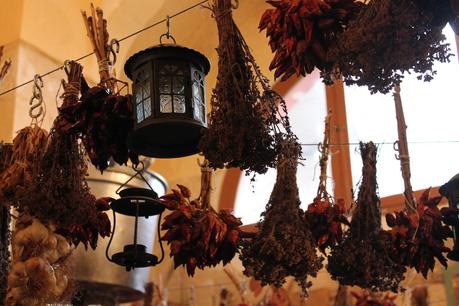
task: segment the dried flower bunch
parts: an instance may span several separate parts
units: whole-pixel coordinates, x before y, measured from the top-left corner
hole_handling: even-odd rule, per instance
[[[391,296],[388,294],[379,294],[372,292],[364,291],[360,293],[355,292],[351,292],[351,293],[354,297],[356,299],[355,306],[396,306],[395,302],[396,296]]]
[[[10,214],[10,208],[8,204],[4,200],[0,199],[0,305],[4,305],[6,299],[7,281],[10,263],[10,253],[9,251],[11,234],[10,231],[10,223],[11,219]],[[0,142],[0,178],[3,172],[8,168],[12,161],[12,145],[8,144],[4,144]]]
[[[335,202],[332,196],[328,193],[326,185],[327,177],[327,168],[329,155],[330,129],[330,120],[331,116],[329,113],[325,120],[324,139],[320,146],[321,155],[319,164],[321,171],[319,185],[316,197],[314,198],[313,203],[309,204],[305,214],[305,218],[310,228],[316,244],[320,251],[324,253],[327,248],[333,248],[336,244],[341,242],[343,234],[342,224],[351,225],[345,216],[346,210],[345,204],[343,199],[339,199]]]
[[[445,38],[442,32],[443,24],[437,25],[435,10],[422,10],[420,4],[429,0],[372,0],[365,8],[361,10],[357,18],[349,24],[345,31],[338,37],[336,45],[328,52],[329,60],[335,63],[336,72],[342,75],[346,84],[351,85],[367,86],[371,93],[387,93],[402,81],[404,72],[416,73],[418,80],[430,81],[435,73],[433,67],[434,61],[447,62],[450,56],[448,44],[444,43]],[[332,82],[333,75],[325,72],[322,76],[327,83]]]
[[[448,238],[453,237],[453,233],[449,226],[443,223],[444,219],[448,225],[447,216],[454,213],[457,217],[459,210],[447,207],[440,209],[437,207],[441,200],[441,196],[429,198],[430,188],[423,192],[417,203],[416,211],[410,211],[406,210],[386,215],[386,222],[391,228],[390,232],[394,245],[393,251],[397,255],[400,262],[409,267],[414,268],[426,278],[429,270],[433,271],[436,258],[443,266],[447,267],[447,260],[443,254],[451,250],[444,244]]]
[[[328,264],[327,268],[333,279],[338,280],[340,284],[352,286],[356,285],[374,291],[385,291],[390,290],[396,292],[405,272],[405,267],[391,258],[390,250],[392,246],[389,234],[381,229],[381,223],[380,200],[377,194],[376,169],[376,148],[373,142],[359,144],[363,163],[362,174],[362,182],[359,191],[355,209],[352,215],[351,224],[341,244],[331,250],[331,254],[328,258]]]
[[[315,276],[322,265],[323,258],[319,258],[316,253],[314,239],[308,226],[303,217],[304,213],[301,209],[296,176],[298,161],[301,151],[300,145],[293,139],[284,139],[282,143],[280,160],[277,169],[277,179],[265,211],[262,215],[262,219],[258,224],[258,232],[253,239],[242,242],[241,260],[245,269],[244,274],[261,281],[263,285],[269,284],[279,287],[283,285],[288,276],[293,276],[302,289],[304,294],[307,295],[307,290],[311,285],[308,276]]]
[[[99,8],[95,9],[91,4],[91,16],[87,17],[86,12],[82,12],[88,35],[94,48],[98,60],[100,76],[100,82],[97,86],[89,88],[84,78],[81,85],[81,102],[61,107],[62,121],[58,126],[62,133],[76,133],[80,135],[86,151],[93,165],[102,171],[108,167],[108,161],[112,158],[117,164],[126,164],[130,158],[134,165],[139,162],[138,155],[128,150],[127,143],[127,137],[133,126],[132,112],[133,114],[132,98],[130,94],[122,96],[120,92],[127,84],[123,84],[122,88],[117,87],[120,82],[111,75],[110,70],[112,64],[109,59],[109,54],[114,52],[109,45],[108,41],[107,22],[103,17],[103,11]]]
[[[260,21],[259,30],[266,30],[266,35],[269,39],[269,44],[275,55],[268,69],[275,70],[275,78],[281,77],[282,82],[294,74],[304,76],[310,73],[316,68],[322,71],[330,71],[334,65],[327,58],[328,49],[335,43],[338,34],[343,31],[348,23],[356,17],[358,13],[364,6],[363,2],[352,0],[278,0],[276,1],[266,1],[276,8],[266,10]]]
[[[162,203],[173,212],[164,218],[161,228],[167,231],[162,238],[170,244],[170,256],[174,258],[175,269],[181,265],[186,266],[188,275],[193,276],[195,272],[196,267],[200,269],[217,265],[221,262],[225,265],[230,262],[238,250],[239,241],[242,233],[239,227],[243,224],[239,218],[234,217],[230,212],[224,210],[217,213],[210,205],[211,179],[212,170],[208,166],[206,161],[201,167],[201,192],[199,197],[194,200],[190,200],[191,194],[189,189],[182,185],[177,185],[180,190],[172,189],[173,193],[161,197]]]
[[[103,237],[110,235],[110,222],[106,214],[97,209],[95,197],[91,194],[85,179],[87,175],[87,167],[85,163],[83,153],[78,143],[77,135],[62,134],[59,129],[54,128],[51,133],[49,142],[36,177],[32,183],[25,191],[20,201],[26,211],[43,222],[52,222],[57,228],[57,233],[61,234],[70,240],[73,244],[78,245],[81,241],[87,248],[88,242],[92,249],[96,247],[99,234]],[[80,83],[82,68],[77,62],[71,62],[68,78],[68,83],[64,83],[64,99],[62,109],[77,103],[79,88],[75,90],[75,86]],[[61,122],[59,115],[55,122]]]
[[[64,237],[55,233],[55,227],[51,225],[45,225],[37,219],[23,213],[17,220],[13,234],[12,247],[13,259],[11,271],[8,277],[8,292],[6,305],[11,306],[21,305],[40,306],[49,303],[56,303],[68,300],[72,296],[75,287],[73,282],[71,273],[72,265],[72,256],[73,249]]]
[[[278,150],[279,133],[282,128],[287,128],[288,124],[285,103],[281,97],[270,89],[268,80],[263,76],[252,55],[250,50],[232,17],[231,7],[231,0],[215,0],[211,8],[216,20],[219,36],[219,44],[217,51],[219,57],[217,83],[212,93],[211,104],[212,108],[210,113],[208,130],[204,134],[200,143],[200,147],[205,156],[209,160],[211,168],[236,167],[249,172],[265,173],[269,167],[274,167]],[[280,102],[281,106],[276,105]]]

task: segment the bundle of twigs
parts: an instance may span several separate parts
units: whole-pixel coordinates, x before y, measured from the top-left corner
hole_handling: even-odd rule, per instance
[[[434,75],[433,65],[435,61],[448,62],[450,56],[448,44],[444,43],[445,38],[442,33],[443,21],[439,24],[436,9],[425,9],[425,2],[437,3],[440,1],[418,0],[372,0],[365,8],[361,10],[357,18],[349,24],[345,31],[339,35],[336,45],[330,49],[327,55],[330,61],[335,63],[336,72],[342,75],[346,84],[351,85],[367,86],[371,93],[387,93],[402,81],[404,72],[413,73],[425,81],[430,81]],[[332,77],[328,75],[328,81],[332,82]]]
[[[315,242],[310,230],[303,216],[304,212],[301,210],[296,177],[297,167],[301,149],[300,145],[293,139],[282,140],[281,154],[277,169],[277,179],[265,211],[262,215],[262,219],[258,224],[258,232],[253,239],[242,242],[241,260],[245,269],[243,273],[261,281],[263,285],[269,284],[278,287],[282,286],[288,276],[293,276],[303,290],[304,295],[307,295],[307,291],[311,284],[308,280],[308,276],[315,276],[322,265],[322,258],[317,257]]]
[[[79,145],[77,136],[72,134],[62,134],[59,129],[53,128],[48,146],[40,165],[38,173],[34,181],[27,189],[21,200],[25,210],[43,222],[50,222],[57,226],[57,232],[63,235],[76,245],[82,242],[87,248],[88,242],[92,248],[96,248],[98,236],[104,237],[110,235],[110,223],[106,214],[97,210],[95,205],[96,199],[91,193],[85,179],[87,171],[83,153]],[[68,83],[64,83],[64,97],[62,108],[66,108],[77,103],[82,70],[82,66],[75,62],[71,62],[68,77]],[[59,115],[55,122],[61,122]]]
[[[250,50],[232,17],[232,11],[231,0],[215,0],[211,7],[217,24],[219,36],[219,44],[217,51],[219,57],[217,83],[212,93],[211,103],[212,107],[209,118],[209,126],[200,143],[201,149],[213,168],[232,167],[238,167],[249,172],[265,173],[269,167],[274,167],[279,149],[278,145],[280,128],[289,125],[285,112],[286,108],[282,98],[270,89],[268,80],[263,76],[252,55]]]
[[[350,226],[341,244],[331,250],[327,268],[332,277],[344,285],[355,285],[375,291],[384,291],[388,290],[397,291],[405,271],[405,267],[393,259],[390,253],[392,248],[390,235],[381,229],[381,221],[380,200],[377,194],[376,167],[376,146],[371,142],[365,144],[361,142],[360,147],[363,162],[362,175],[362,180]]]

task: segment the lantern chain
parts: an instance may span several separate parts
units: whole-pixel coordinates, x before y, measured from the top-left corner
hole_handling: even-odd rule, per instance
[[[175,13],[167,17],[139,30],[132,33],[117,40],[118,45],[123,41],[139,34],[150,29],[159,25],[173,18],[183,14],[195,8],[200,6],[209,1],[210,0],[203,0],[193,5]],[[8,93],[18,89],[31,83],[34,82],[34,78],[30,80],[20,84],[0,93],[0,97]],[[61,65],[45,73],[38,75],[42,78],[59,71],[63,69],[65,65]],[[76,59],[74,61],[78,62],[93,55],[95,52],[91,52]]]

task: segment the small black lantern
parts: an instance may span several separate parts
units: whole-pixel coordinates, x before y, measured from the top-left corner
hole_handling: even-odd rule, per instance
[[[447,197],[449,205],[452,208],[459,209],[459,174],[457,174],[446,183],[439,188],[439,193],[443,196]],[[448,253],[447,256],[450,260],[459,261],[459,214],[454,216],[450,216],[447,218],[453,218],[450,220],[448,220],[448,224],[456,224],[453,226],[454,230],[454,243],[453,250]]]
[[[141,172],[144,166],[142,162],[140,164],[142,168],[138,169],[133,165],[136,174],[130,178],[122,185],[118,188],[116,192],[120,197],[119,199],[114,199],[110,202],[110,206],[113,212],[113,230],[106,251],[106,256],[109,261],[125,267],[128,272],[133,268],[154,266],[160,263],[164,258],[164,251],[160,234],[161,215],[165,208],[158,199],[158,195],[152,188]],[[137,239],[138,233],[138,221],[139,217],[143,217],[147,218],[155,215],[159,215],[157,226],[157,234],[159,241],[161,251],[161,255],[160,259],[154,255],[146,252],[146,246],[138,243]],[[110,258],[109,251],[111,243],[115,234],[116,224],[116,213],[129,216],[135,217],[135,222],[133,244],[124,246],[123,251],[114,254]],[[135,176],[140,176],[150,189],[142,188],[134,188],[130,187],[124,188]]]
[[[197,51],[177,45],[174,39],[174,44],[160,44],[137,53],[130,57],[124,67],[126,75],[133,81],[134,128],[128,140],[130,148],[134,151],[142,155],[151,157],[168,158],[180,157],[194,154],[199,152],[198,144],[203,130],[207,127],[206,116],[205,87],[205,77],[209,71],[210,64],[207,58]],[[168,38],[172,38],[168,33]]]

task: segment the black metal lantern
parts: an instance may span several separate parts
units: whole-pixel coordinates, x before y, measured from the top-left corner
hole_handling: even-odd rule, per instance
[[[439,193],[443,196],[447,197],[449,205],[449,207],[459,209],[459,174],[457,174],[446,183],[439,188]],[[454,219],[448,221],[449,224],[457,224],[453,227],[454,229],[454,243],[453,250],[448,253],[447,256],[450,260],[459,261],[459,215],[458,215],[448,217]]]
[[[174,39],[174,44],[160,44],[137,53],[130,57],[124,67],[126,75],[133,81],[134,128],[128,140],[130,148],[143,156],[166,158],[180,157],[194,154],[199,152],[198,144],[203,130],[207,127],[206,116],[205,89],[205,78],[210,68],[210,64],[207,58],[197,51],[177,45]]]
[[[109,261],[125,267],[128,272],[133,268],[154,266],[160,263],[164,258],[164,251],[160,235],[160,226],[161,216],[165,208],[158,199],[158,195],[152,188],[141,172],[143,170],[143,163],[140,163],[142,169],[138,169],[134,167],[136,174],[130,178],[122,185],[118,188],[116,192],[121,198],[110,201],[110,206],[113,212],[113,230],[106,251],[106,256]],[[147,246],[138,243],[137,239],[138,233],[138,225],[139,217],[147,217],[159,215],[157,226],[157,234],[159,241],[161,252],[161,256],[159,260],[157,256],[146,252]],[[109,251],[111,243],[115,234],[116,224],[116,213],[134,217],[135,221],[133,244],[124,246],[123,251],[113,254],[110,258]],[[145,182],[150,189],[125,187],[135,176],[140,176]]]

